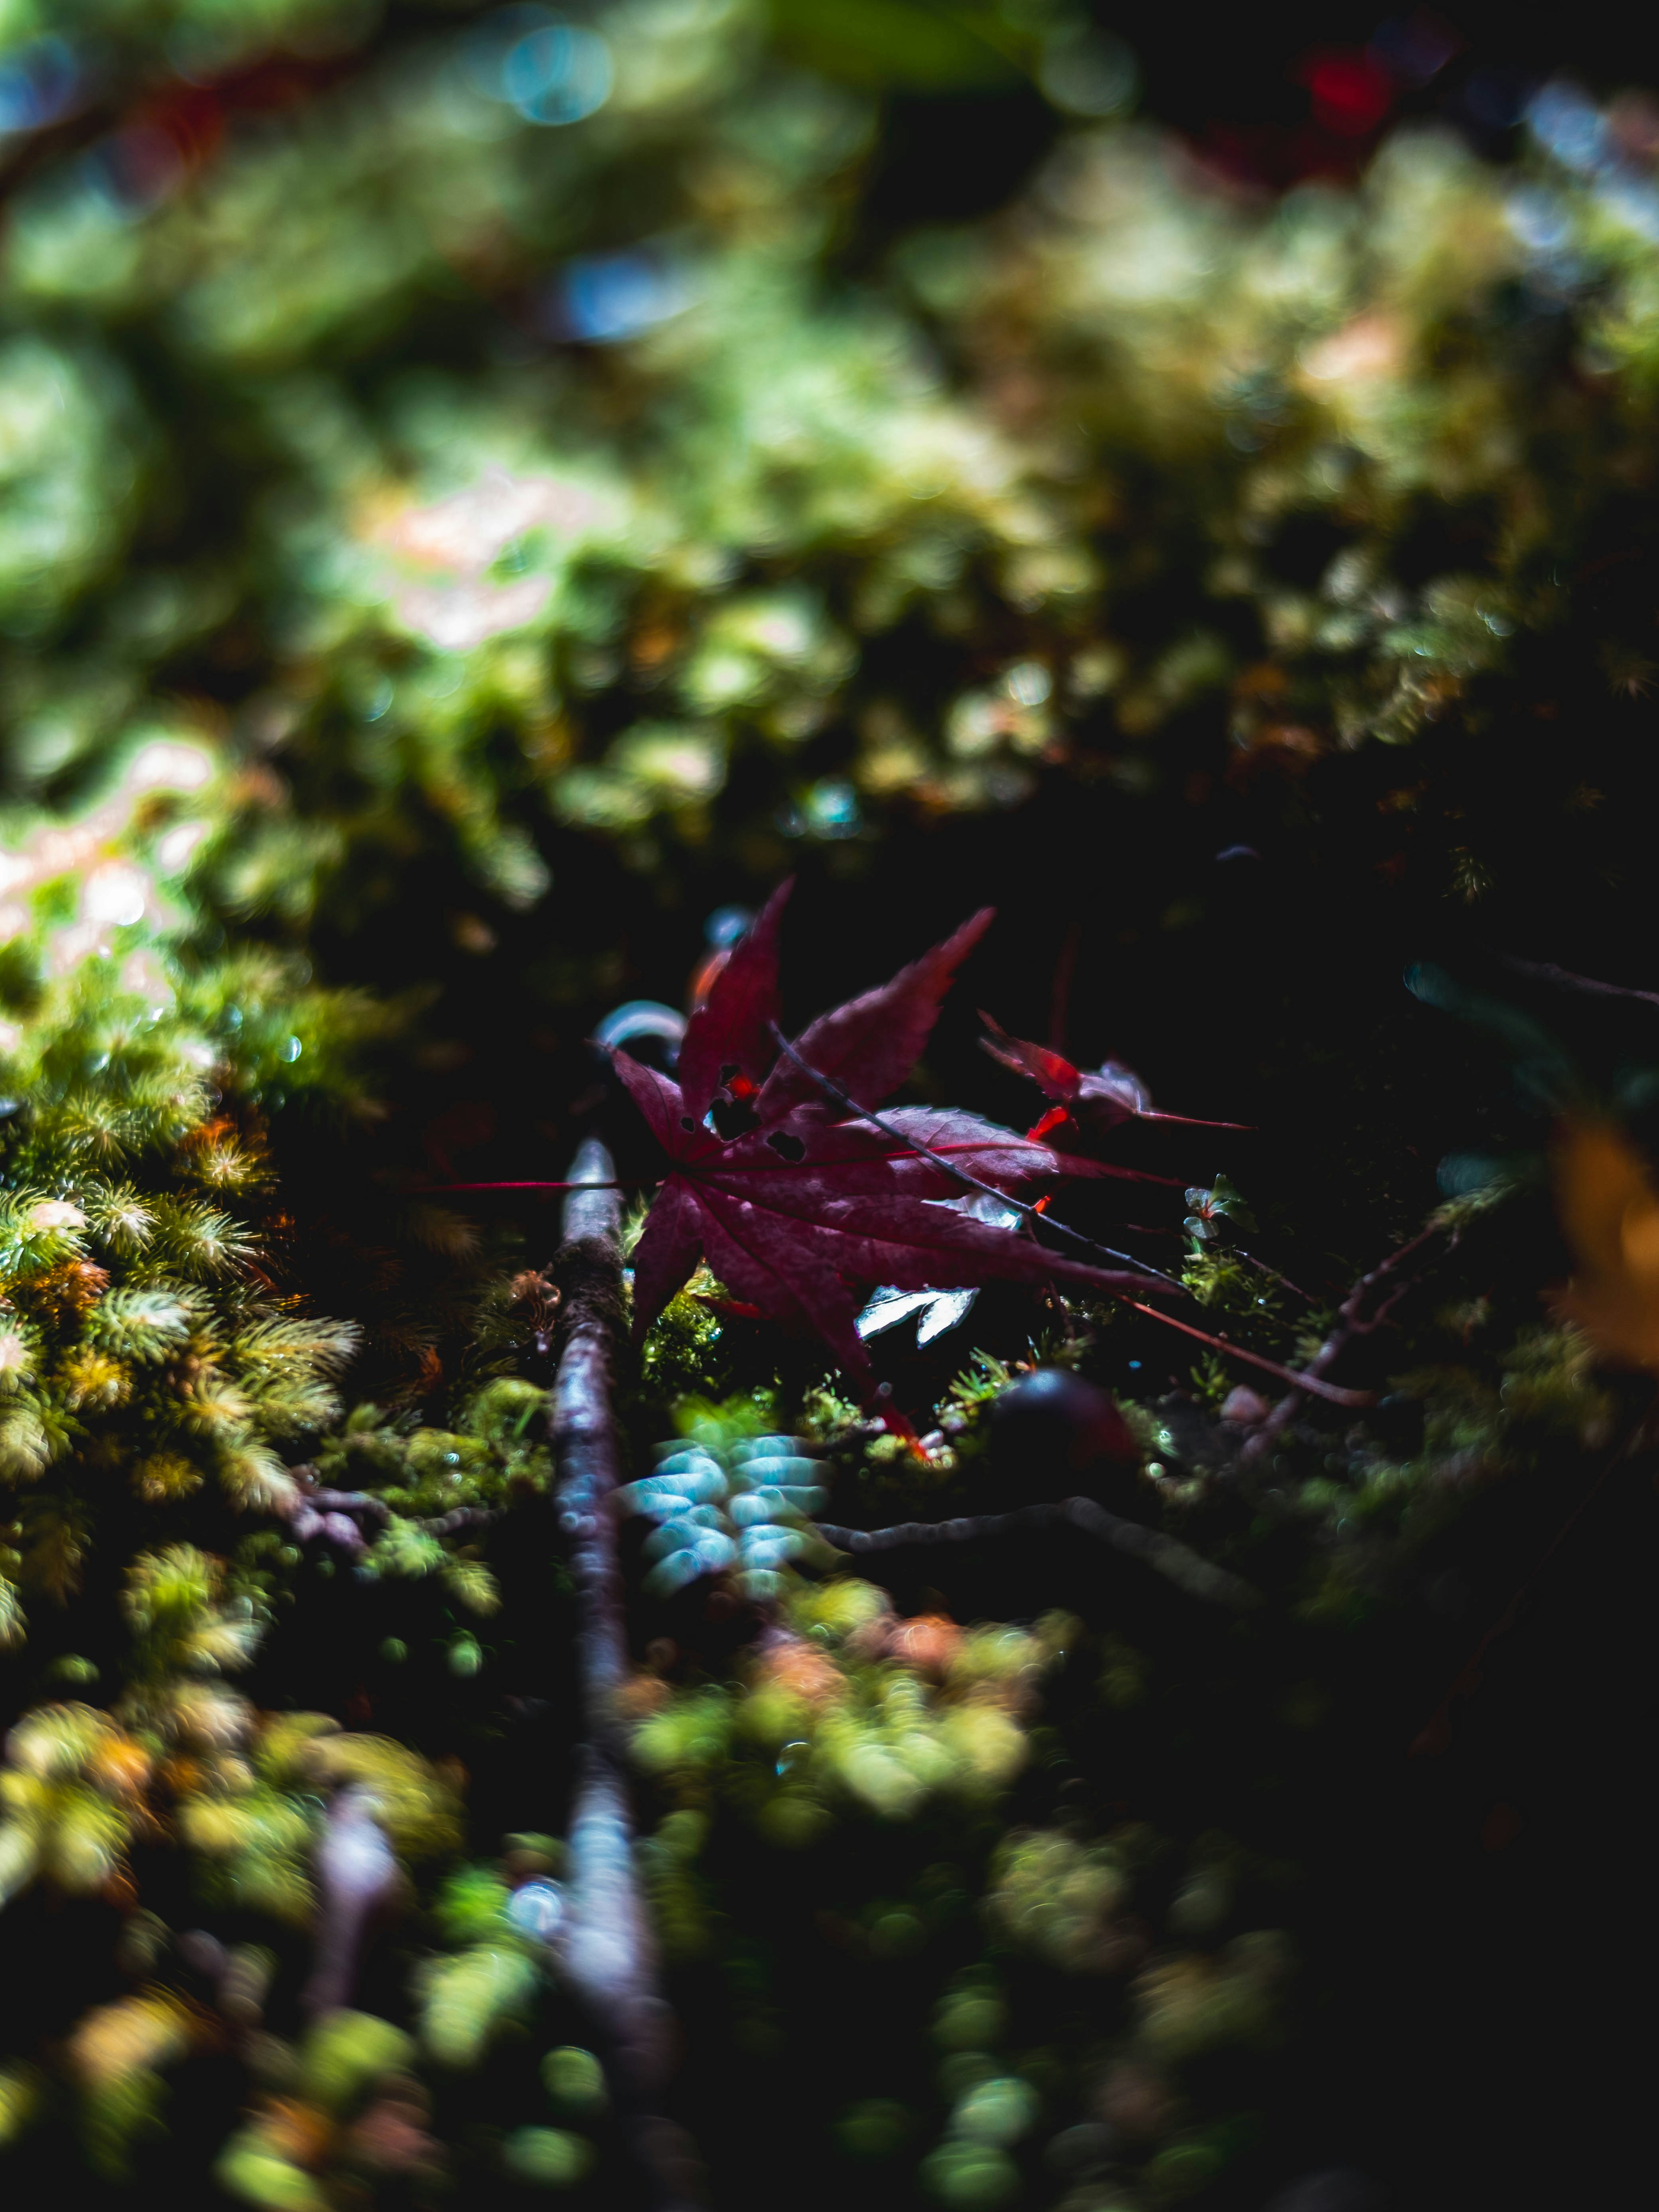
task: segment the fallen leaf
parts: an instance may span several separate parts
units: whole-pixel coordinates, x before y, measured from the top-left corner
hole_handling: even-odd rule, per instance
[[[1004,1066],[1032,1079],[1055,1104],[1030,1131],[1032,1137],[1042,1137],[1073,1121],[1080,1130],[1102,1133],[1131,1118],[1198,1127],[1240,1128],[1246,1125],[1198,1120],[1155,1110],[1148,1087],[1131,1068],[1109,1059],[1095,1070],[1082,1071],[1054,1049],[1011,1036],[982,1009],[980,1017],[990,1034],[981,1040],[982,1048]]]
[[[1146,1291],[1153,1277],[1103,1269],[1054,1254],[1024,1234],[958,1211],[963,1174],[1005,1194],[1073,1175],[1164,1180],[1057,1150],[957,1109],[908,1108],[872,1120],[836,1117],[812,1073],[824,1075],[860,1107],[872,1109],[905,1078],[928,1036],[955,972],[992,918],[986,909],[891,981],[812,1022],[793,1048],[799,1058],[780,1054],[772,1030],[777,1003],[777,930],[787,884],[774,896],[688,1025],[676,1082],[617,1052],[614,1065],[671,1163],[633,1255],[636,1333],[642,1333],[703,1259],[733,1295],[775,1320],[817,1332],[850,1375],[868,1382],[871,1368],[855,1323],[865,1287],[879,1283],[896,1292],[964,1290],[993,1279],[1076,1281],[1103,1291]]]

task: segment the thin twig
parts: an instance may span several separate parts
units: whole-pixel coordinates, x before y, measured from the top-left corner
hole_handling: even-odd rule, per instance
[[[1297,1285],[1277,1267],[1235,1245],[1231,1248],[1239,1258],[1285,1287],[1310,1305],[1318,1305],[1320,1301]]]
[[[1184,1296],[1184,1286],[1167,1273],[1132,1255],[1098,1243],[1040,1211],[1038,1207],[975,1176],[938,1152],[900,1129],[875,1111],[861,1106],[832,1079],[811,1066],[786,1037],[775,1021],[768,1026],[783,1053],[831,1099],[847,1112],[881,1130],[915,1155],[927,1158],[963,1186],[1007,1206],[1086,1250],[1127,1263],[1166,1284]]]
[[[634,1826],[617,1698],[629,1673],[623,1580],[617,1547],[620,1450],[611,1403],[611,1375],[623,1314],[619,1213],[610,1157],[591,1139],[578,1153],[563,1212],[564,1241],[551,1268],[561,1292],[550,1427],[559,1478],[557,1500],[575,1596],[583,1731],[569,1829],[569,1911],[552,1942],[561,1976],[583,2000],[599,2028],[637,2161],[649,2179],[656,2212],[676,2212],[689,2203],[681,2160],[673,2155],[675,2132],[657,2113],[668,2064],[669,2011],[659,1991],[654,1942],[633,1856]]]
[[[1368,1318],[1363,1311],[1368,1295],[1443,1232],[1433,1224],[1388,1256],[1356,1282],[1338,1310],[1335,1324],[1291,1392],[1275,1405],[1244,1443],[1240,1458],[1246,1462],[1265,1456],[1295,1416],[1304,1392],[1311,1387],[1317,1395],[1330,1397],[1333,1389],[1322,1380],[1357,1336],[1370,1334],[1383,1325],[1398,1300],[1413,1286],[1410,1280],[1399,1284]],[[1447,1249],[1455,1247],[1462,1231],[1451,1229]],[[1361,1401],[1374,1404],[1374,1397]]]
[[[1038,1504],[1001,1513],[958,1518],[939,1522],[911,1522],[869,1532],[817,1523],[817,1533],[836,1549],[854,1554],[990,1539],[1015,1529],[1063,1524],[1072,1526],[1146,1564],[1197,1598],[1244,1611],[1264,1603],[1262,1594],[1248,1583],[1211,1563],[1175,1539],[1114,1514],[1088,1498],[1074,1497],[1060,1502]]]
[[[1594,995],[1634,999],[1659,1007],[1659,993],[1615,985],[1596,979],[1586,977],[1550,963],[1534,963],[1510,955],[1499,955],[1502,963],[1512,970],[1552,984]]]
[[[1311,1392],[1340,1406],[1358,1409],[1376,1404],[1376,1394],[1355,1391],[1328,1383],[1312,1371],[1292,1370],[1220,1337],[1217,1337],[1120,1293],[1111,1293],[1122,1304],[1201,1342],[1218,1353],[1251,1364],[1291,1384],[1294,1390]]]

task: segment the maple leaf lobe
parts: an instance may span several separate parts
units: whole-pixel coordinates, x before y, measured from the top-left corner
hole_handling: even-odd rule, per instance
[[[801,1104],[822,1104],[824,1093],[808,1069],[830,1079],[860,1107],[875,1108],[908,1078],[928,1039],[957,972],[994,918],[994,909],[987,906],[972,916],[950,937],[902,969],[892,980],[816,1018],[797,1041],[794,1048],[807,1068],[785,1055],[775,1063],[754,1105],[763,1127],[776,1122]]]
[[[979,1016],[991,1035],[981,1040],[981,1048],[1002,1065],[1036,1081],[1048,1097],[1064,1105],[1078,1098],[1085,1081],[1078,1067],[1056,1051],[1011,1036],[982,1008]]]
[[[686,1113],[695,1126],[708,1110],[719,1090],[725,1086],[733,1097],[752,1096],[763,1082],[776,1054],[770,1028],[778,1017],[778,938],[783,908],[793,887],[793,878],[780,884],[714,980],[705,1002],[690,1018],[678,1054],[678,1073]]]

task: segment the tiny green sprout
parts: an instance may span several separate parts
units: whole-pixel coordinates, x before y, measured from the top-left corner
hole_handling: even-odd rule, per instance
[[[1254,1231],[1257,1224],[1250,1206],[1227,1176],[1220,1175],[1211,1188],[1197,1187],[1188,1188],[1183,1195],[1189,1211],[1183,1226],[1200,1243],[1214,1241],[1224,1233],[1216,1224],[1223,1219],[1239,1229]]]

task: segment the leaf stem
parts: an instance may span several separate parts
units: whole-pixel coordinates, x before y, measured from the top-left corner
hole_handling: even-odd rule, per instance
[[[1295,1390],[1311,1392],[1340,1406],[1355,1408],[1367,1407],[1376,1403],[1375,1393],[1354,1391],[1324,1382],[1321,1377],[1305,1371],[1295,1370],[1119,1293],[1112,1293],[1133,1310],[1201,1342],[1223,1355],[1252,1364],[1291,1384]]]
[[[836,1549],[856,1554],[992,1538],[1024,1527],[1038,1528],[1059,1523],[1074,1527],[1147,1564],[1194,1596],[1243,1611],[1262,1604],[1262,1594],[1251,1584],[1207,1561],[1177,1540],[1113,1513],[1090,1498],[1079,1496],[1053,1503],[1042,1503],[1002,1513],[957,1518],[940,1522],[913,1522],[869,1532],[818,1523],[818,1533]]]

